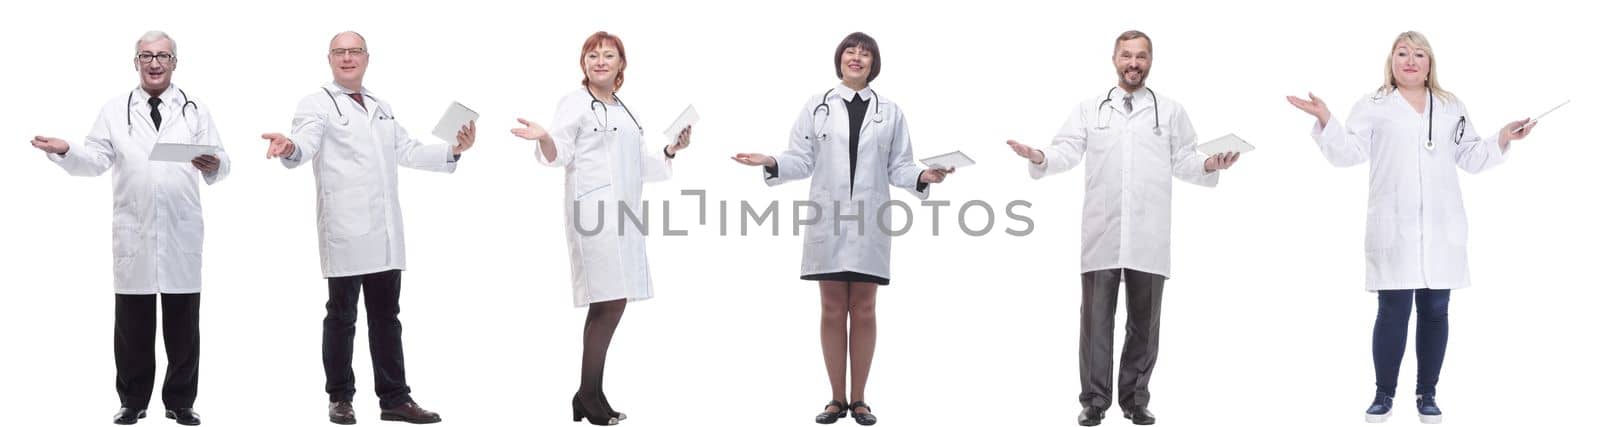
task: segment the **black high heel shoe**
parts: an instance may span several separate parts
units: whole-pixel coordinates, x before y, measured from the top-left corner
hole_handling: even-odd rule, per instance
[[[575,394],[572,400],[573,418],[573,422],[578,422],[587,418],[590,425],[617,425],[619,420],[611,416],[602,408],[593,410],[580,399],[579,394]]]
[[[855,401],[849,407],[851,415],[859,425],[868,426],[876,424],[878,420],[875,415],[871,413],[872,409],[862,401]],[[864,409],[868,411],[867,413],[862,413],[856,412],[856,409]]]
[[[837,400],[832,400],[824,406],[830,406],[838,408],[838,411],[825,411],[817,415],[815,418],[816,423],[821,424],[833,424],[848,414],[849,410],[845,404]]]
[[[600,402],[604,409],[612,418],[616,418],[619,422],[628,419],[625,413],[618,412],[613,409],[605,395],[602,391],[599,395]]]

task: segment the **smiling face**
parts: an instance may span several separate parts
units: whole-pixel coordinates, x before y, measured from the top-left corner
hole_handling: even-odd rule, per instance
[[[327,58],[335,80],[338,84],[348,89],[357,90],[361,89],[369,58],[364,38],[355,32],[344,32],[334,37],[330,44]]]
[[[839,72],[847,86],[854,87],[864,87],[868,84],[873,68],[875,58],[872,52],[863,46],[852,46],[844,49],[839,59],[840,68]]]
[[[1420,46],[1408,40],[1402,39],[1395,44],[1389,60],[1394,84],[1402,88],[1413,89],[1423,88],[1431,77],[1432,63],[1432,58],[1426,47]]]
[[[153,41],[139,43],[138,52],[134,59],[134,65],[141,77],[141,88],[153,94],[159,94],[170,85],[172,73],[176,70],[177,61],[173,51],[173,42],[169,39],[163,38]]]
[[[583,62],[585,77],[588,84],[601,89],[614,91],[617,87],[616,82],[617,76],[626,68],[626,63],[616,45],[608,40],[601,43],[594,48],[584,53]]]
[[[1119,84],[1124,90],[1131,92],[1143,87],[1149,74],[1152,61],[1151,46],[1148,38],[1139,37],[1117,42],[1113,57],[1114,66],[1118,74]]]

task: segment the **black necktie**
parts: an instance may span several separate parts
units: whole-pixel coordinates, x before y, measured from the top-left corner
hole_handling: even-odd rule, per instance
[[[160,98],[156,97],[151,97],[148,102],[151,108],[150,113],[151,118],[157,130],[159,130],[162,120],[162,118],[159,112],[159,106],[162,102]]]

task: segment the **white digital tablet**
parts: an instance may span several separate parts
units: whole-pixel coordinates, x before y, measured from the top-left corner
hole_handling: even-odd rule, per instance
[[[479,114],[473,110],[464,106],[458,102],[452,102],[451,106],[447,109],[433,130],[432,134],[444,141],[451,143],[452,145],[456,144],[456,134],[471,121],[475,121],[479,118]]]
[[[920,160],[925,166],[935,169],[942,169],[961,168],[975,165],[975,161],[961,151],[957,150],[952,152],[922,159]]]
[[[1219,154],[1229,152],[1243,153],[1253,151],[1255,147],[1234,134],[1229,134],[1197,146],[1197,150],[1209,156],[1213,156]]]
[[[697,124],[700,118],[693,105],[689,105],[686,109],[682,111],[675,121],[663,133],[670,141],[675,142],[679,133],[684,129],[690,126]]]
[[[182,162],[186,163],[197,157],[204,155],[214,155],[217,151],[218,147],[213,145],[191,144],[167,143],[157,143],[153,148],[150,155],[149,160],[153,161]]]

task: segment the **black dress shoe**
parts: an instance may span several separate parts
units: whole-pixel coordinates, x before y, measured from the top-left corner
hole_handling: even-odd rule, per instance
[[[1155,423],[1155,416],[1146,408],[1142,406],[1135,406],[1124,411],[1124,417],[1131,420],[1136,425],[1151,425]]]
[[[1085,406],[1078,416],[1078,425],[1083,426],[1096,426],[1100,424],[1104,417],[1106,409],[1093,406]]]
[[[419,406],[414,402],[407,402],[396,407],[382,410],[380,414],[380,419],[387,421],[402,421],[414,424],[428,424],[440,422],[442,419],[438,414],[424,409]]]
[[[130,425],[135,424],[138,420],[146,417],[146,411],[142,409],[136,410],[123,407],[114,415],[113,423],[120,425]]]
[[[181,409],[172,410],[170,409],[165,411],[166,418],[175,420],[178,424],[188,426],[197,426],[202,423],[197,413],[191,408],[183,408]]]
[[[844,403],[837,400],[833,400],[825,404],[825,411],[816,415],[815,420],[817,424],[832,424],[836,422],[840,419],[849,414],[849,411]],[[827,411],[826,407],[832,407],[837,408],[837,411]]]
[[[850,406],[850,414],[859,425],[868,426],[875,425],[878,421],[875,415],[871,413],[872,408],[860,400],[853,402]],[[863,409],[867,412],[858,412],[857,409]]]
[[[352,425],[356,423],[356,420],[351,402],[347,401],[331,402],[329,405],[328,414],[330,422],[343,425]]]

